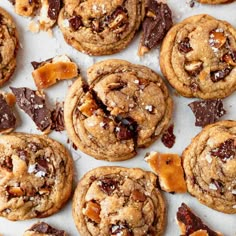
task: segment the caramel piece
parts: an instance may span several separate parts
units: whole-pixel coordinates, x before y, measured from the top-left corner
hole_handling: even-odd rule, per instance
[[[145,194],[141,192],[138,190],[134,190],[131,195],[132,199],[136,201],[143,202],[147,199],[146,198]]]
[[[154,172],[158,175],[160,183],[162,190],[169,192],[184,193],[187,191],[186,187],[186,183],[184,179],[184,173],[181,164],[181,158],[176,154],[163,154],[155,152],[151,152],[145,159]]]
[[[9,195],[16,197],[19,197],[24,195],[24,194],[23,190],[19,187],[16,187],[12,186],[14,187],[9,187],[8,190]]]
[[[86,204],[86,208],[84,210],[83,214],[87,216],[88,218],[97,223],[100,223],[101,219],[99,215],[100,215],[101,208],[100,205],[94,202],[91,201]]]
[[[47,63],[32,72],[32,76],[33,76],[35,83],[38,89],[42,89],[47,88],[51,86],[57,82],[57,80],[71,79],[77,76],[78,74],[78,70],[77,66],[74,62],[64,61],[56,61],[58,62]]]
[[[189,235],[191,236],[209,236],[209,235],[206,230],[199,230],[195,232],[191,234]]]
[[[81,113],[87,117],[88,117],[92,116],[94,111],[98,109],[98,107],[91,94],[89,93],[87,93],[83,99],[83,104],[78,108]]]

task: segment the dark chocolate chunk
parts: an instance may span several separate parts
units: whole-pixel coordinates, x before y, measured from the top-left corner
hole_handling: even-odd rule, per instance
[[[131,230],[126,222],[122,223],[123,222],[117,222],[119,223],[115,225],[113,224],[111,225],[110,229],[110,233],[111,235],[115,235],[119,236],[117,235],[133,236],[133,234],[132,230]]]
[[[193,50],[190,44],[190,39],[187,37],[186,37],[180,42],[179,42],[178,46],[178,50],[183,53],[187,53]]]
[[[32,61],[31,64],[33,66],[34,70],[39,69],[37,68],[41,67],[47,63],[51,63],[53,58],[50,58],[46,60],[41,62]]]
[[[29,142],[31,143],[28,143],[28,147],[32,152],[36,152],[41,149],[41,148],[38,143],[33,142]]]
[[[58,230],[52,227],[46,223],[44,222],[40,222],[35,224],[28,230],[26,231],[33,231],[37,233],[47,234],[55,236],[66,236],[66,235],[65,231],[61,230]]]
[[[167,130],[166,130],[162,136],[161,140],[164,145],[169,148],[172,148],[175,143],[176,136],[175,136],[173,132],[174,128],[174,127],[173,123],[172,126],[171,124]]]
[[[48,163],[46,159],[43,157],[39,157],[34,161],[36,161],[36,165],[35,169],[37,172],[41,171],[46,173],[49,167],[48,168]]]
[[[112,195],[110,194],[114,193],[112,192],[116,190],[118,185],[118,181],[113,180],[115,179],[109,178],[102,178],[104,179],[100,179],[98,182],[98,185],[102,191],[108,195]]]
[[[181,205],[182,206],[178,208],[177,216],[177,220],[185,225],[185,229],[186,231],[184,235],[187,236],[188,236],[195,232],[199,230],[203,230],[207,231],[208,235],[211,236],[217,236],[218,234],[205,225],[200,218],[196,216],[186,204],[182,203]]]
[[[47,128],[51,126],[51,114],[50,110],[46,107],[45,100],[42,96],[37,95],[37,91],[32,90],[28,88],[23,87],[21,88],[15,88],[11,87],[11,88],[13,92],[16,97],[16,99],[18,106],[30,116],[40,130],[43,131],[47,129]]]
[[[121,140],[135,139],[137,135],[137,126],[138,126],[136,121],[135,121],[130,117],[124,118],[120,116],[117,116],[115,120],[118,122],[118,126],[115,128],[115,132],[118,139]]]
[[[143,22],[142,27],[143,31],[143,35],[141,43],[144,47],[145,46],[150,49],[158,45],[162,40],[168,31],[172,26],[173,25],[172,18],[172,14],[170,9],[167,4],[161,3],[156,2],[158,1],[152,0],[148,0],[147,3],[147,11],[146,16]]]
[[[25,150],[20,149],[19,151],[18,149],[18,155],[20,159],[24,161],[28,164],[29,162],[28,156],[28,152]]]
[[[219,120],[219,118],[223,116],[226,112],[223,107],[223,104],[221,99],[212,99],[214,100],[209,100],[195,101],[187,105],[191,108],[191,109],[195,116],[196,117],[195,126],[198,126],[203,127],[209,124],[211,124]]]
[[[1,93],[0,95],[0,132],[9,129],[14,128],[16,124],[16,118],[11,108],[7,103],[3,95]]]
[[[212,150],[211,151],[211,155],[219,158],[224,162],[228,161],[226,160],[235,157],[236,153],[236,149],[235,142],[233,139],[229,139],[222,143],[221,142],[220,146]]]
[[[191,0],[189,3],[189,5],[192,9],[195,5],[195,0]]]
[[[83,24],[81,16],[75,16],[70,19],[69,20],[70,27],[75,31],[77,31],[81,26],[82,28]]]
[[[51,130],[60,131],[58,132],[63,131],[65,130],[64,117],[64,103],[58,103],[57,102],[56,107],[51,113],[51,119],[52,121]]]
[[[61,6],[61,0],[48,0],[49,7],[48,10],[48,15],[51,20],[57,20],[58,16]]]
[[[232,69],[233,68],[228,68],[230,67],[220,70],[216,71],[212,71],[210,74],[210,79],[211,77],[212,82],[214,82],[214,83],[222,80],[228,75],[229,75]]]
[[[221,181],[213,179],[212,178],[211,183],[212,183],[216,186],[217,190],[220,194],[223,194],[224,190],[224,186]]]

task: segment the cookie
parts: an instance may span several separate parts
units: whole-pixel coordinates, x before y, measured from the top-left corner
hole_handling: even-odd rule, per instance
[[[133,38],[136,32],[139,28],[144,15],[144,9],[145,7],[144,0],[115,0],[111,1],[107,0],[88,0],[84,1],[70,0],[64,0],[64,6],[59,15],[58,24],[62,32],[67,43],[81,52],[91,55],[104,55],[113,54],[127,47]]]
[[[223,236],[221,233],[217,232],[214,231],[204,224],[200,218],[194,214],[190,208],[184,203],[182,203],[180,207],[178,209],[176,216],[178,225],[179,225],[181,231],[181,235],[190,236]]]
[[[0,135],[0,148],[1,152],[0,161],[0,174],[1,178],[0,187],[0,215],[10,220],[23,220],[33,218],[40,218],[49,216],[58,211],[64,205],[71,195],[73,174],[73,164],[72,159],[64,147],[59,143],[45,136],[20,133],[13,133],[10,135]]]
[[[233,2],[235,0],[196,0],[201,3],[212,4],[220,4]]]
[[[126,61],[120,60],[107,60],[95,64],[87,70],[88,81],[88,85],[80,78],[72,85],[66,97],[64,108],[64,112],[65,126],[70,139],[82,151],[96,158],[111,161],[121,161],[135,156],[137,147],[146,147],[153,143],[167,127],[172,114],[172,100],[169,95],[167,88],[160,77],[150,69],[144,66],[132,64]]]
[[[8,80],[9,80],[15,70],[16,66],[16,57],[18,46],[18,38],[15,24],[12,18],[4,9],[0,8],[0,61],[0,87]]]
[[[65,236],[67,235],[65,231],[56,229],[44,222],[38,222],[30,227],[30,229],[26,230],[23,235],[24,236]]]
[[[171,85],[183,96],[188,97],[197,97],[205,99],[219,98],[223,98],[230,95],[236,88],[236,31],[229,23],[214,18],[205,14],[188,17],[188,18],[171,28],[168,33],[163,42],[160,55],[160,64],[162,72]]]
[[[100,235],[107,236],[112,235],[116,236],[121,235],[133,236],[142,235],[153,235],[157,236],[162,235],[165,222],[165,203],[157,187],[156,183],[157,177],[150,172],[146,172],[140,169],[134,168],[129,169],[121,167],[99,167],[88,172],[80,181],[75,191],[72,208],[73,210],[73,217],[77,228],[81,235],[86,236],[95,236]]]
[[[213,209],[226,213],[232,214],[236,214],[236,185],[235,181],[236,177],[236,121],[222,121],[211,125],[206,126],[192,141],[190,145],[185,150],[182,155],[183,159],[183,165],[186,177],[187,187],[189,193],[197,198],[202,203]]]

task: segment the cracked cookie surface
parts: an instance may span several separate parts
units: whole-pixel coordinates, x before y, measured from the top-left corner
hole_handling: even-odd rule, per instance
[[[87,173],[80,181],[76,189],[73,201],[73,217],[78,230],[82,236],[100,235],[105,236],[112,235],[116,236],[121,235],[133,236],[142,235],[153,235],[158,236],[162,234],[165,222],[165,204],[163,198],[156,185],[157,177],[150,172],[146,172],[140,169],[133,168],[113,167],[99,167]]]
[[[45,136],[24,134],[25,133],[13,133],[10,135],[1,135],[0,138],[0,194],[0,215],[10,220],[20,220],[45,217],[51,215],[59,210],[63,206],[70,196],[72,188],[73,168],[73,163],[71,158],[65,148],[59,143]]]
[[[0,86],[1,86],[8,80],[9,80],[15,70],[16,66],[16,55],[18,47],[18,38],[15,24],[12,18],[4,9],[0,8]]]
[[[80,78],[72,85],[66,98],[64,109],[65,124],[68,135],[75,145],[84,152],[96,158],[111,161],[121,161],[135,156],[137,147],[146,147],[153,143],[167,127],[172,114],[172,100],[169,95],[167,88],[160,77],[150,69],[144,66],[132,64],[126,61],[120,60],[107,60],[95,64],[87,70],[88,80],[88,85]]]
[[[230,214],[236,214],[236,171],[235,173],[236,165],[236,121],[222,121],[211,125],[206,126],[192,141],[190,145],[185,150],[182,155],[183,159],[183,165],[186,176],[187,187],[190,194],[194,196],[202,203],[213,209]]]
[[[199,97],[204,99],[221,98],[228,96],[235,91],[236,87],[236,30],[228,23],[224,21],[218,20],[208,15],[203,14],[190,17],[172,27],[165,38],[161,49],[160,62],[161,69],[165,77],[176,90],[182,95],[188,97]]]
[[[144,15],[144,9],[145,5],[143,0],[115,0],[111,1],[105,0],[87,0],[83,1],[71,0],[64,0],[64,6],[60,13],[58,23],[61,30],[67,43],[82,52],[92,55],[104,55],[113,54],[127,47],[127,46],[133,38],[136,32],[139,28]]]

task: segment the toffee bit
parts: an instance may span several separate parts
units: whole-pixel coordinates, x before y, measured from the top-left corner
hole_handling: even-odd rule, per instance
[[[195,101],[187,105],[191,108],[191,109],[195,116],[196,117],[195,126],[198,126],[203,127],[209,124],[211,124],[219,120],[219,118],[226,114],[226,112],[223,107],[223,103],[221,99],[215,99],[210,100],[207,100]]]

